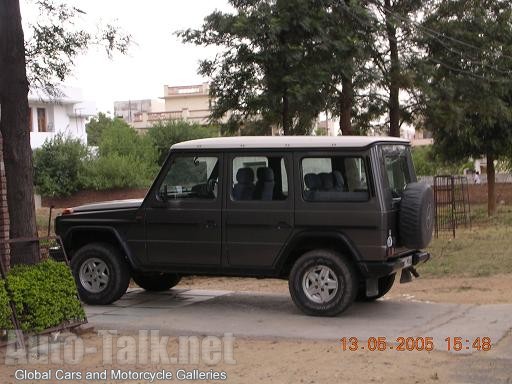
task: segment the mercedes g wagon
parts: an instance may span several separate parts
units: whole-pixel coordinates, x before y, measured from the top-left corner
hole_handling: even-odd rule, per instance
[[[391,288],[398,273],[402,282],[408,282],[417,274],[414,266],[429,259],[429,254],[423,250],[431,241],[433,224],[433,193],[429,186],[417,182],[408,141],[399,138],[377,137],[308,137],[236,137],[193,140],[173,145],[164,164],[144,199],[95,203],[67,209],[56,220],[56,231],[63,241],[81,297],[88,304],[108,304],[120,298],[126,291],[131,278],[141,287],[150,291],[168,290],[178,284],[182,276],[193,275],[228,276],[288,279],[291,297],[297,306],[306,314],[332,316],[346,310],[354,300],[371,301],[385,295]]]

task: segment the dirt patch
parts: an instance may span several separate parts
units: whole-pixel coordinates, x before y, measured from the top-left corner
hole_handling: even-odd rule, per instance
[[[485,277],[419,278],[410,283],[400,284],[396,281],[394,287],[383,299],[404,300],[412,300],[467,304],[485,304],[512,303],[512,273]],[[231,278],[221,277],[217,278],[192,276],[184,278],[180,284],[179,288],[243,291],[252,291],[288,294],[288,284],[286,280],[242,278]]]
[[[450,366],[458,357],[436,352],[356,352],[342,351],[335,338],[329,342],[271,340],[237,339],[233,354],[236,364],[221,363],[212,367],[201,363],[193,365],[153,365],[135,364],[131,365],[103,364],[101,353],[86,355],[83,361],[77,365],[49,364],[33,364],[21,366],[3,366],[0,370],[0,383],[21,383],[14,378],[15,370],[22,369],[44,371],[62,369],[69,371],[98,371],[114,369],[157,372],[163,369],[175,372],[179,369],[210,371],[226,371],[228,383],[311,383],[338,382],[349,383],[374,382],[385,383],[408,382],[417,383],[446,382],[450,374]],[[95,334],[90,334],[83,337],[84,344],[89,348],[96,348],[101,351],[101,338]],[[170,338],[169,355],[176,354],[172,347],[177,344],[177,339]],[[140,381],[126,381],[120,380],[115,383],[135,383]],[[84,383],[84,380],[70,380],[69,383]],[[45,381],[30,380],[31,383],[41,383]],[[92,380],[88,382],[112,382]]]
[[[156,372],[163,369],[175,373],[179,369],[223,372],[227,373],[226,383],[316,383],[337,382],[350,384],[371,383],[460,383],[465,382],[508,383],[512,376],[511,361],[510,357],[492,353],[477,352],[471,356],[434,352],[359,351],[353,352],[342,350],[336,338],[331,341],[300,341],[278,340],[241,339],[235,340],[233,357],[236,363],[232,364],[220,363],[215,365],[197,364],[157,364],[153,365],[136,363],[125,365],[115,363],[115,355],[113,364],[104,364],[102,360],[102,339],[95,332],[81,336],[86,348],[96,348],[99,353],[86,355],[78,365],[52,364],[38,364],[3,366],[0,370],[0,382],[8,384],[21,383],[15,379],[14,374],[17,369],[44,371],[62,369],[69,371],[89,372],[115,369]],[[177,338],[170,338],[168,344],[169,356],[177,355]],[[117,380],[117,384],[143,382],[128,380]],[[92,383],[100,382],[114,383],[108,380],[88,380]],[[85,380],[69,380],[68,383],[85,383]],[[32,383],[42,383],[47,381],[28,380]],[[127,333],[118,336],[134,336]],[[471,380],[478,377],[478,381]]]

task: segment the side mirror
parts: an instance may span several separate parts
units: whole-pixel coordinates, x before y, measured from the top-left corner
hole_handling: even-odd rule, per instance
[[[167,202],[168,200],[168,191],[167,184],[165,184],[163,185],[163,189],[162,191],[161,189],[159,194],[162,201]]]

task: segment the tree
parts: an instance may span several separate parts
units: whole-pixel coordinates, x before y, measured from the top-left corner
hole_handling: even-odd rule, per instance
[[[217,11],[206,17],[203,27],[199,30],[189,30],[178,32],[184,41],[202,45],[214,45],[224,47],[224,52],[212,60],[201,61],[199,73],[212,78],[210,90],[212,96],[216,101],[212,111],[212,119],[219,119],[229,115],[230,127],[241,127],[246,120],[260,120],[269,125],[279,126],[284,134],[306,134],[310,132],[319,113],[326,110],[328,94],[332,81],[333,44],[329,38],[329,29],[325,23],[333,24],[331,12],[336,1],[286,0],[231,0],[235,13],[224,13]],[[346,36],[336,42],[337,59],[343,57],[342,52],[347,53],[351,48],[347,41],[351,36]],[[337,26],[345,21],[336,19]]]
[[[343,135],[362,134],[366,132],[368,124],[362,122],[360,114],[362,104],[366,103],[367,97],[365,91],[375,79],[374,72],[367,64],[371,57],[377,23],[372,14],[368,10],[363,1],[353,0],[333,1],[331,11],[325,14],[324,28],[327,28],[328,38],[326,42],[329,46],[330,57],[322,59],[323,65],[329,67],[328,71],[332,76],[328,91],[328,110],[335,116],[340,116],[340,129]]]
[[[488,215],[494,215],[496,208],[495,177],[495,161],[509,152],[512,145],[512,82],[510,76],[512,72],[512,7],[510,3],[497,0],[457,0],[452,2],[436,1],[422,25],[422,39],[426,52],[423,62],[426,125],[433,133],[435,143],[441,153],[448,159],[458,159],[470,156],[474,157],[485,156],[487,163],[488,201]]]
[[[368,7],[374,15],[379,25],[375,30],[378,35],[374,40],[372,60],[373,66],[379,75],[375,79],[376,88],[370,98],[367,121],[380,117],[385,112],[389,115],[385,124],[389,135],[399,137],[401,124],[405,121],[411,120],[416,108],[414,93],[413,73],[415,69],[410,64],[412,59],[416,57],[418,51],[415,44],[415,33],[414,22],[415,16],[419,14],[424,4],[422,0],[374,0],[368,2]],[[410,105],[401,105],[400,94],[402,90],[408,91]]]
[[[21,21],[20,9],[18,0],[0,1],[0,100],[1,110],[0,131],[3,137],[4,161],[7,184],[7,195],[10,223],[10,238],[32,238],[37,236],[35,212],[32,167],[32,160],[28,122],[29,110],[27,95],[29,86],[26,74],[25,63],[24,36]],[[37,244],[31,243],[27,245],[13,244],[11,248],[11,264],[39,262],[39,257]]]
[[[98,146],[100,142],[102,134],[106,130],[111,129],[117,127],[130,127],[125,121],[120,118],[111,118],[101,112],[95,117],[92,117],[86,125],[86,129],[88,145],[93,146]]]
[[[10,238],[33,237],[37,235],[33,191],[33,171],[28,122],[28,98],[29,82],[27,78],[27,68],[29,68],[29,77],[49,93],[55,95],[55,81],[63,81],[72,70],[74,58],[93,44],[103,43],[108,52],[117,51],[124,52],[130,40],[129,36],[123,35],[113,26],[108,26],[97,34],[93,34],[77,27],[75,22],[77,15],[85,13],[79,9],[49,0],[39,0],[35,2],[45,17],[46,22],[39,22],[33,25],[33,33],[25,43],[20,13],[19,0],[0,1],[0,100],[1,110],[0,131],[3,137],[4,147],[4,160],[7,183],[7,194],[10,222]],[[11,249],[11,260],[13,264],[24,263],[35,263],[39,261],[38,247],[34,244],[27,246],[14,245]]]
[[[219,136],[219,131],[217,127],[206,127],[199,124],[186,122],[182,120],[174,121],[159,122],[155,124],[148,130],[147,135],[157,149],[158,153],[158,162],[160,165],[164,163],[171,146],[175,144],[184,141]]]

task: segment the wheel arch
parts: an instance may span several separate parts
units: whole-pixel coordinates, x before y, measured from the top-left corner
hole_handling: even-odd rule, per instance
[[[132,255],[125,241],[115,228],[104,226],[79,226],[68,229],[70,230],[65,234],[63,242],[67,254],[70,261],[75,252],[86,244],[95,243],[107,243],[117,248],[130,266],[132,268],[134,267]]]
[[[347,236],[342,233],[333,231],[331,232],[312,232],[309,231],[296,234],[287,245],[280,258],[277,264],[278,275],[283,278],[287,278],[296,260],[304,253],[316,249],[331,249],[340,252],[348,257],[353,264],[356,270],[360,272],[358,263],[361,259],[361,256],[357,249]]]

